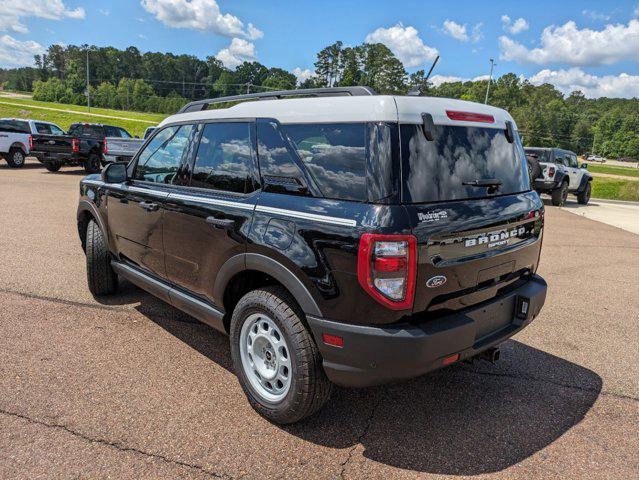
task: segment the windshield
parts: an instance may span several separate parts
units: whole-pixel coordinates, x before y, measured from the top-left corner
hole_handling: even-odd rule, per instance
[[[401,125],[401,149],[403,169],[403,198],[405,203],[418,203],[489,197],[497,195],[511,194],[530,190],[523,150],[517,136],[515,142],[509,143],[506,137],[505,130],[492,128],[435,125],[434,140],[429,142],[425,137],[421,125]]]

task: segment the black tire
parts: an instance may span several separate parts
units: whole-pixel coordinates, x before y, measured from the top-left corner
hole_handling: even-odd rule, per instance
[[[557,206],[563,206],[567,198],[568,192],[568,183],[564,181],[561,186],[553,190],[551,194],[552,200],[552,205]]]
[[[11,148],[7,156],[6,155],[6,160],[8,164],[11,168],[19,168],[23,167],[26,159],[25,153],[19,148]]]
[[[87,225],[85,252],[86,253],[87,275],[88,286],[91,293],[95,296],[101,296],[113,294],[117,290],[118,279],[117,275],[113,270],[111,266],[111,255],[108,249],[104,236],[97,223],[92,219]]]
[[[90,153],[84,164],[84,168],[87,174],[99,173],[101,170],[101,158],[99,154],[94,152]]]
[[[591,193],[591,182],[587,182],[586,186],[583,190],[583,191],[577,194],[578,203],[583,205],[587,205],[590,199]]]
[[[280,287],[265,287],[250,292],[241,298],[233,312],[230,329],[231,354],[237,376],[251,406],[264,417],[278,424],[287,424],[299,421],[315,413],[327,402],[333,386],[326,376],[322,366],[322,359],[311,335],[301,319],[303,315],[295,301],[287,291]],[[251,384],[247,377],[243,366],[240,349],[240,342],[242,326],[251,315],[257,313],[266,314],[283,334],[289,351],[291,363],[291,384],[286,396],[277,403],[273,403],[263,397]]]
[[[46,169],[50,172],[55,172],[59,171],[62,165],[58,162],[45,162],[44,165]]]
[[[531,184],[535,181],[534,180],[541,176],[542,170],[537,159],[533,158],[526,157],[528,171]]]

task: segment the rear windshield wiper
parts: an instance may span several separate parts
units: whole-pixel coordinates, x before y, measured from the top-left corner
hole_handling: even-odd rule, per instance
[[[465,181],[461,183],[465,186],[482,187],[498,187],[502,185],[502,181],[498,179],[479,179],[477,180]]]

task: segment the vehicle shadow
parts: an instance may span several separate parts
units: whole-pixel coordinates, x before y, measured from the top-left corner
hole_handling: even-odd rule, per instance
[[[500,471],[522,461],[547,447],[581,421],[596,401],[602,388],[602,379],[593,371],[517,341],[509,340],[502,345],[502,358],[495,366],[482,361],[453,366],[404,383],[364,389],[335,388],[330,401],[318,414],[303,422],[288,426],[273,426],[312,443],[342,450],[361,444],[364,449],[363,455],[370,460],[405,470],[446,475],[478,475]],[[135,308],[167,332],[227,370],[233,371],[228,338],[159,300],[144,293],[143,299]]]

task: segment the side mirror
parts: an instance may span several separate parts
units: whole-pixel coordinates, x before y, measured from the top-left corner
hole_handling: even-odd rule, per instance
[[[588,168],[588,164],[586,163],[582,163],[581,166],[582,169],[586,169]]]
[[[103,170],[101,175],[104,182],[109,184],[122,183],[127,180],[127,163],[111,163],[106,166]]]

